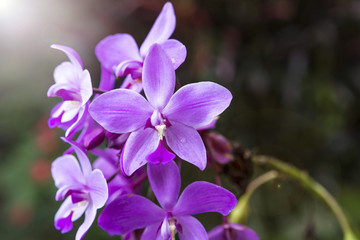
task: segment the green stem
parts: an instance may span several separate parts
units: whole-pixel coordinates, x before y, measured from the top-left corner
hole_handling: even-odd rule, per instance
[[[278,171],[272,170],[258,177],[251,182],[248,186],[244,194],[240,198],[238,203],[231,213],[229,217],[229,221],[232,222],[239,223],[243,222],[244,219],[247,213],[248,202],[250,197],[255,190],[262,185],[270,181],[279,177]]]
[[[306,172],[302,171],[297,168],[293,166],[283,162],[273,157],[259,155],[252,157],[252,161],[256,164],[269,167],[276,170],[280,173],[286,176],[296,180],[301,183],[303,187],[315,196],[319,197],[332,211],[336,217],[343,231],[344,235],[344,240],[357,240],[349,224],[345,215],[336,201],[332,195],[321,185],[309,176]]]

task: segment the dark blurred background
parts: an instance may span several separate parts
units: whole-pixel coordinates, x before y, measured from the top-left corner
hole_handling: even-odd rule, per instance
[[[328,189],[337,199],[349,218],[354,229],[360,229],[360,1],[348,0],[179,0],[173,2],[177,18],[177,26],[173,36],[185,44],[188,51],[186,62],[177,70],[177,78],[181,84],[206,80],[216,82],[229,88],[234,97],[230,107],[219,120],[217,130],[231,140],[240,142],[246,147],[258,153],[272,155],[305,170]],[[146,0],[31,0],[0,0],[0,205],[0,239],[11,240],[74,239],[76,230],[62,236],[53,226],[53,217],[60,204],[54,200],[56,189],[50,175],[50,164],[67,146],[58,138],[63,132],[55,129],[49,130],[46,124],[50,111],[59,100],[46,98],[47,89],[53,84],[52,72],[55,66],[67,59],[64,54],[49,47],[52,43],[68,45],[76,50],[82,58],[85,66],[90,71],[95,87],[99,79],[100,68],[94,53],[95,45],[108,34],[131,33],[140,46],[166,1]],[[336,220],[328,208],[308,194],[295,182],[288,180],[279,180],[263,187],[254,194],[247,224],[256,230],[262,240],[309,240],[313,239],[338,240],[343,236]],[[94,224],[84,239],[108,239],[107,235]],[[199,215],[208,231],[221,221],[217,215],[212,219]],[[74,225],[75,230],[83,220],[79,220]],[[255,175],[263,171],[255,168]]]

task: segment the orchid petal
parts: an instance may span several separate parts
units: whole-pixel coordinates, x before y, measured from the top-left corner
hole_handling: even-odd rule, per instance
[[[91,103],[89,111],[91,115],[94,119],[96,121],[108,131],[115,133],[122,133],[131,132],[136,130],[144,126],[148,119],[151,115],[153,111],[152,107],[149,104],[140,94],[130,90],[124,89],[116,89],[103,94],[98,97]]]
[[[159,137],[157,131],[151,128],[142,129],[131,133],[124,147],[123,152],[122,165],[123,163],[123,169],[126,175],[130,176],[133,173],[139,168],[147,163],[146,158],[148,155],[155,151],[158,145],[159,141]]]
[[[98,223],[101,228],[106,231],[110,234],[116,234],[121,235],[133,230],[143,228],[151,224],[162,221],[166,217],[166,212],[162,209],[149,200],[141,196],[135,195],[124,195],[114,200],[108,205],[105,208],[100,215],[98,219]]]
[[[79,89],[77,89],[78,84],[79,74],[82,70],[78,68],[69,62],[62,62],[62,63],[55,67],[53,75],[55,83],[54,85],[49,88],[48,93],[47,92],[48,97],[56,96],[56,92],[60,89],[62,89],[71,90],[75,92]],[[59,87],[55,87],[56,85],[61,86]]]
[[[159,233],[158,235],[161,223],[162,222],[157,222],[154,224],[150,225],[147,227],[145,229],[141,237],[141,240],[163,240],[160,235]]]
[[[127,60],[122,62],[115,68],[115,74],[118,78],[119,77],[125,76],[129,74],[138,76],[132,78],[141,78],[141,74],[142,62],[137,60]]]
[[[202,224],[195,218],[191,216],[182,216],[177,218],[178,221],[181,226],[181,232],[179,229],[179,236],[180,240],[208,240],[208,236],[206,231]]]
[[[120,88],[125,89],[129,89],[136,92],[140,93],[141,92],[143,88],[142,85],[142,81],[140,81],[137,79],[133,79],[131,75],[128,75],[124,80]]]
[[[161,141],[160,140],[158,146],[155,151],[146,157],[146,160],[151,163],[156,164],[166,164],[173,160],[176,156],[176,155],[170,152],[163,146],[163,142]]]
[[[83,174],[81,171],[79,163],[73,155],[64,155],[55,159],[51,166],[51,171],[55,184],[58,188],[60,188],[66,185],[81,184],[85,184],[85,177],[84,179]]]
[[[237,200],[233,193],[217,185],[207,182],[199,181],[193,183],[186,187],[180,196],[177,203],[174,208],[173,213],[177,216],[181,216],[192,215],[205,212],[218,212],[225,216],[236,206]]]
[[[137,44],[132,36],[128,34],[117,34],[111,35],[106,37],[99,42],[96,47],[95,53],[101,64],[109,71],[113,72],[113,67],[126,60],[136,60],[141,61]]]
[[[68,122],[74,119],[78,114],[81,109],[80,102],[76,101],[64,101],[62,107],[64,110],[64,112],[61,119],[61,122]]]
[[[78,113],[78,116],[75,122],[69,126],[65,133],[65,137],[70,139],[71,138],[72,138],[74,134],[80,130],[83,126],[84,122],[85,122],[88,111],[88,104],[87,104],[83,107],[81,107]]]
[[[166,142],[172,151],[178,156],[184,160],[189,162],[197,166],[200,170],[204,170],[206,166],[207,161],[206,160],[206,152],[204,144],[198,132],[194,128],[190,127],[178,122],[172,121],[171,126],[165,129],[164,133]]]
[[[162,239],[170,239],[171,237],[171,233],[168,220],[169,219],[165,218],[162,223],[161,226],[160,231],[160,235]]]
[[[62,137],[60,138],[65,142],[69,143],[71,146],[75,151],[78,157],[83,173],[84,176],[89,176],[92,171],[91,163],[90,162],[85,151],[82,146],[75,142],[66,138]]]
[[[173,120],[184,123],[183,124],[197,128],[211,123],[217,115],[223,112],[230,104],[232,97],[231,93],[225,88],[215,83],[209,82],[201,82],[197,83],[189,84],[181,88],[173,95],[168,104],[163,111],[163,113],[170,121]]]
[[[81,96],[81,102],[83,106],[91,97],[93,93],[93,91],[90,74],[88,71],[89,70],[85,70],[81,72],[80,71],[79,76],[79,92]]]
[[[148,100],[155,109],[163,109],[166,105],[171,97],[174,91],[175,85],[175,71],[171,61],[164,51],[160,45],[155,44],[151,48],[148,55],[145,59],[143,67],[143,77],[142,81],[145,94]]]
[[[99,89],[106,91],[109,91],[113,89],[115,84],[115,76],[113,72],[107,69],[102,65],[101,68],[101,77],[99,87]]]
[[[176,23],[176,18],[173,6],[170,2],[167,2],[163,7],[159,15],[155,21],[152,27],[140,48],[140,56],[145,57],[147,53],[151,46],[155,43],[161,43],[168,39],[171,36],[175,29]]]
[[[232,223],[228,223],[230,224],[226,224],[218,226],[214,228],[208,233],[209,239],[210,240],[224,240],[226,235],[226,231],[228,231],[229,237],[232,237],[232,239],[237,240],[260,240],[260,239],[255,232],[251,229],[245,226],[238,224]]]
[[[175,204],[179,194],[181,183],[180,172],[175,162],[171,162],[165,165],[161,164],[148,164],[148,175],[149,181],[153,191],[161,206],[167,211],[171,211]]]
[[[73,49],[69,47],[62,45],[56,44],[52,44],[50,47],[54,49],[56,49],[64,52],[68,57],[73,64],[81,69],[83,69],[83,64],[81,59],[77,52]]]
[[[93,204],[97,209],[103,207],[108,197],[108,187],[107,182],[103,174],[100,170],[96,169],[88,176],[87,180],[87,184],[89,191],[90,197]]]
[[[83,224],[80,226],[76,234],[75,239],[76,240],[81,240],[89,229],[94,221],[96,216],[96,207],[91,203],[90,202],[85,212],[85,216]]]
[[[167,55],[170,59],[174,67],[174,69],[176,69],[184,62],[187,53],[186,48],[182,43],[177,40],[173,39],[169,39],[162,43],[161,42],[161,46]]]
[[[88,205],[86,201],[86,203],[79,206],[76,204],[72,203],[71,197],[70,196],[65,199],[65,200],[60,207],[56,213],[54,219],[56,229],[60,230],[61,229],[65,227],[64,231],[66,230],[70,231],[69,226],[70,225],[68,221],[71,220],[71,222],[73,222],[80,218],[85,211]],[[64,223],[64,218],[68,218],[71,213],[71,219],[67,219]]]
[[[70,231],[71,230],[73,226],[72,221],[71,219],[73,214],[72,209],[74,206],[74,205],[71,201],[71,197],[68,197],[62,204],[55,215],[54,221],[54,225],[57,230],[61,230],[61,233],[65,233]]]

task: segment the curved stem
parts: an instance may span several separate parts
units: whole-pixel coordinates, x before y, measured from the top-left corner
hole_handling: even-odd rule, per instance
[[[353,240],[357,239],[352,231],[348,221],[345,215],[340,207],[332,195],[321,185],[312,178],[305,172],[300,170],[292,165],[285,163],[273,157],[266,156],[260,155],[256,156],[256,155],[252,157],[252,161],[256,164],[269,167],[276,170],[280,173],[286,176],[296,180],[301,183],[303,187],[315,196],[319,197],[332,211],[336,217],[343,231],[344,235],[344,240]]]
[[[279,177],[278,171],[272,170],[258,177],[251,182],[250,183],[247,188],[245,192],[240,198],[238,203],[231,213],[229,217],[229,222],[233,222],[238,223],[242,222],[244,215],[246,215],[247,208],[249,199],[254,191],[262,185],[266,183]]]

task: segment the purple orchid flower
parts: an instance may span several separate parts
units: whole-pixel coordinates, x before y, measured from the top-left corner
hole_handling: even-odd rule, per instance
[[[162,208],[159,207],[148,199],[138,195],[124,195],[116,199],[105,208],[99,217],[98,222],[100,227],[111,234],[117,234],[121,235],[137,229],[145,228],[141,240],[151,240],[158,239],[164,240],[175,239],[175,234],[178,233],[181,240],[208,239],[206,231],[200,222],[191,215],[207,212],[218,212],[226,216],[235,206],[237,201],[236,197],[230,192],[223,188],[213,184],[205,182],[195,182],[186,187],[178,199],[180,189],[181,181],[179,169],[173,161],[168,164],[148,164],[148,171],[149,180],[154,193]]]
[[[54,75],[55,84],[50,87],[47,93],[48,97],[60,97],[64,100],[53,108],[49,122],[49,128],[58,127],[67,128],[65,136],[70,138],[75,132],[79,130],[83,123],[87,112],[88,102],[92,94],[92,87],[90,75],[88,70],[84,70],[82,62],[78,54],[71,48],[65,46],[53,44],[51,47],[62,51],[67,55],[71,62],[64,62],[55,68]]]
[[[197,166],[202,170],[206,168],[206,152],[203,141],[196,129],[211,123],[217,115],[223,112],[230,104],[232,97],[231,93],[225,88],[215,83],[209,82],[204,82],[189,84],[181,88],[173,95],[175,84],[175,71],[169,58],[160,45],[153,44],[144,63],[143,74],[143,83],[144,91],[148,101],[137,92],[126,89],[116,89],[103,94],[94,100],[89,108],[90,116],[108,131],[114,133],[126,133],[131,132],[125,144],[122,154],[122,165],[125,174],[130,175],[147,162],[167,164],[176,156],[165,148],[168,148],[181,158]]]
[[[73,226],[73,222],[80,218],[85,211],[85,218],[83,223],[79,228],[76,234],[76,240],[81,240],[92,224],[96,216],[97,209],[103,207],[108,197],[108,192],[107,183],[101,171],[97,169],[92,170],[90,162],[86,154],[81,148],[80,146],[73,142],[62,138],[65,141],[71,144],[79,159],[80,165],[77,160],[73,155],[64,155],[56,159],[52,164],[51,170],[56,186],[59,188],[56,194],[56,200],[59,201],[66,198],[55,215],[55,227],[63,233],[65,233],[71,230]]]
[[[228,223],[221,225],[214,228],[209,232],[208,237],[209,235],[209,240],[260,240],[260,239],[254,231],[246,226],[233,223]]]
[[[124,81],[121,87],[122,88],[132,89],[139,92],[142,90],[141,82],[143,62],[151,46],[156,43],[161,45],[165,52],[170,58],[175,69],[181,65],[185,59],[186,55],[186,49],[184,45],[178,41],[173,39],[168,39],[174,31],[176,23],[176,19],[173,7],[171,3],[167,2],[160,13],[146,38],[139,49],[133,37],[128,34],[117,34],[106,37],[97,44],[95,52],[102,66],[101,89],[106,88],[114,85],[115,76],[127,76]]]

